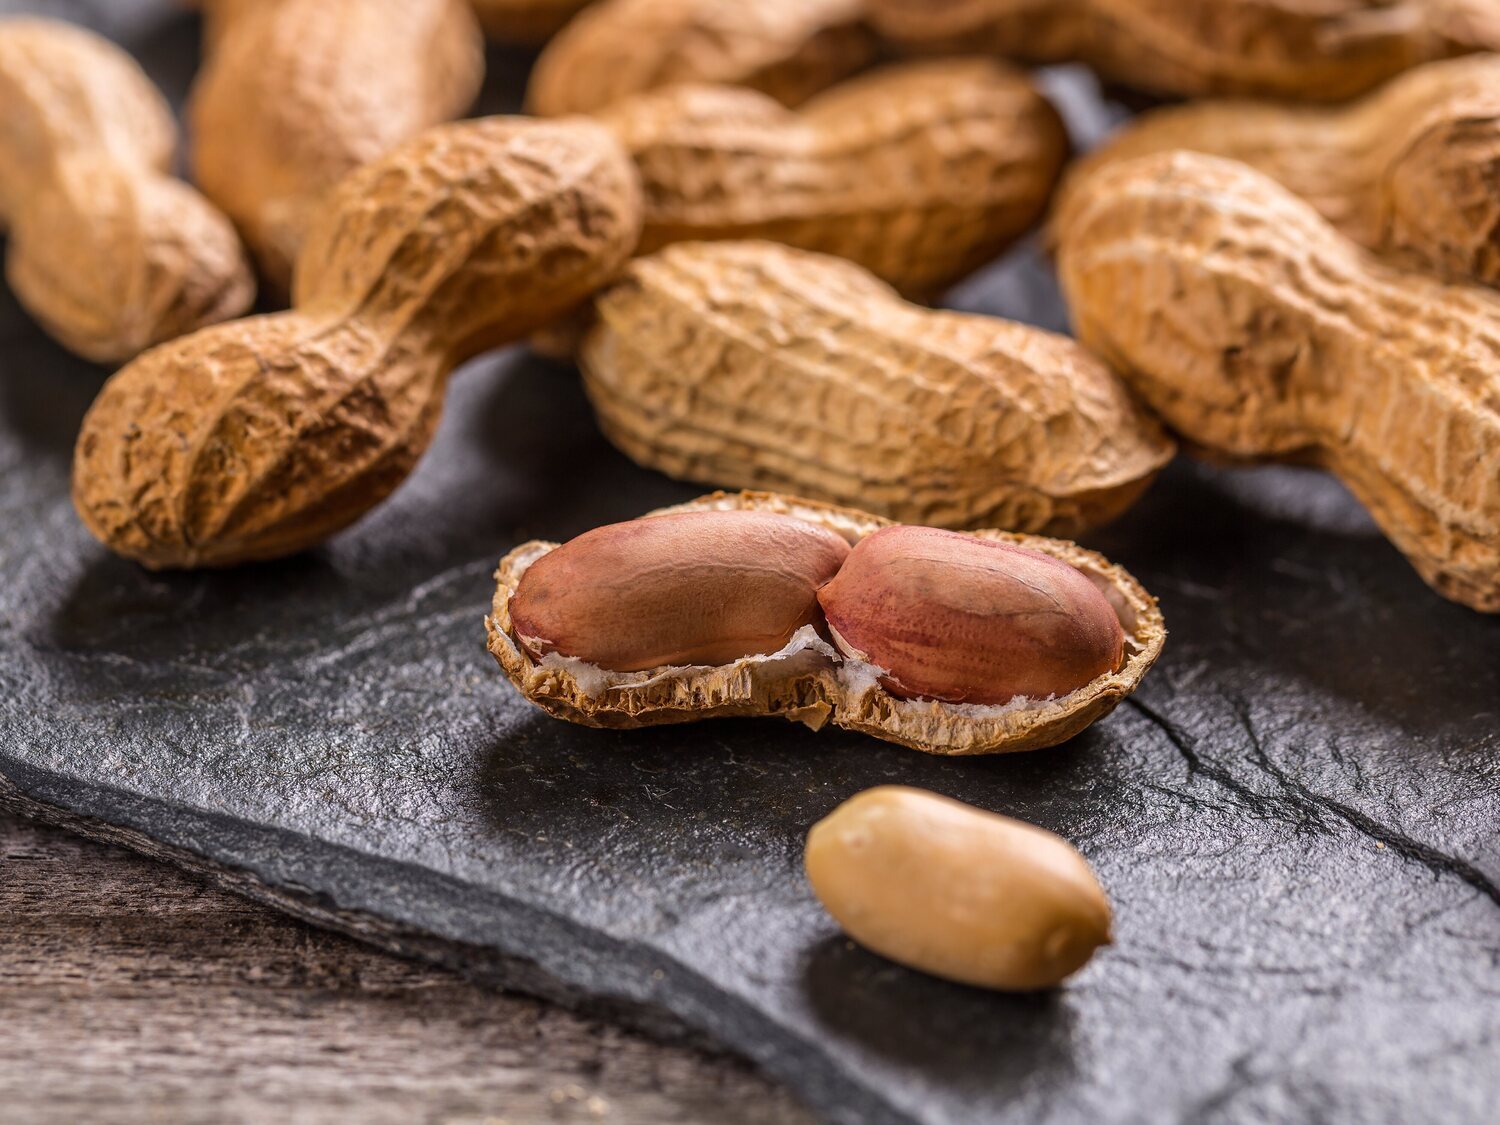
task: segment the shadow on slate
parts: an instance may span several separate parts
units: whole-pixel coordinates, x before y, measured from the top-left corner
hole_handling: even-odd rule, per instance
[[[754,1058],[832,1121],[975,1122],[1327,1120],[1464,1122],[1490,1119],[1500,1094],[1500,625],[1432,596],[1336,483],[1304,470],[1173,467],[1137,510],[1090,542],[1130,567],[1162,599],[1172,633],[1164,658],[1134,701],[1069,745],[1036,754],[968,761],[937,760],[847,733],[744,720],[611,735],[552,721],[518,700],[482,649],[494,560],[519,539],[567,536],[698,492],[631,466],[597,435],[573,371],[514,353],[485,358],[459,373],[436,447],[393,500],[321,552],[233,573],[152,575],[102,552],[76,524],[66,494],[72,432],[103,375],[47,343],[8,296],[0,297],[0,803],[177,861],[240,891],[395,950],[672,1034],[690,1034]],[[849,944],[816,905],[799,873],[806,828],[854,791],[890,781],[918,785],[1025,818],[1073,838],[1097,867],[1118,908],[1117,943],[1064,989],[1042,996],[996,996],[914,975]],[[963,303],[1050,321],[1059,316],[1044,263],[1026,254],[964,288]],[[190,42],[191,21],[139,2],[137,26],[96,4],[178,91],[193,60],[151,44]]]

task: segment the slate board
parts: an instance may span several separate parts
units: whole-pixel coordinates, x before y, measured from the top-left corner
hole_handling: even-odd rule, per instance
[[[482,652],[482,624],[497,556],[533,535],[559,538],[699,492],[632,467],[598,436],[573,371],[513,352],[472,363],[456,380],[437,446],[390,504],[322,551],[242,572],[153,576],[106,554],[79,527],[66,500],[71,439],[102,374],[53,347],[3,294],[0,332],[0,804],[166,856],[285,909],[399,951],[672,1034],[694,1034],[756,1060],[834,1122],[1495,1121],[1500,1106],[1500,625],[1432,596],[1336,483],[1306,471],[1174,467],[1134,513],[1088,542],[1128,566],[1162,599],[1172,637],[1137,699],[1070,745],[1037,754],[959,762],[936,760],[854,735],[746,720],[614,735],[561,724],[522,704]],[[910,974],[848,944],[817,907],[799,873],[805,829],[850,793],[887,781],[923,786],[1048,826],[1077,842],[1097,867],[1118,908],[1117,943],[1063,990],[1037,996],[995,996]],[[123,37],[176,96],[193,69],[197,25],[165,3],[51,4]],[[955,295],[955,303],[1057,325],[1061,311],[1045,265],[1025,252]],[[490,106],[515,96],[526,59],[497,54]]]

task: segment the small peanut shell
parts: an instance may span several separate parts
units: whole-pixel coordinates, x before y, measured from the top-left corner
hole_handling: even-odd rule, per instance
[[[884,785],[851,797],[809,831],[804,862],[812,889],[832,917],[860,944],[898,963],[954,981],[992,989],[1031,990],[1053,987],[1084,966],[1098,948],[1111,942],[1111,911],[1108,899],[1085,859],[1064,839],[1046,830],[918,789]]]
[[[638,671],[672,665],[720,665],[747,656],[777,652],[800,628],[821,623],[817,590],[837,573],[850,550],[847,541],[827,528],[775,512],[681,512],[595,528],[540,558],[522,577],[510,605],[511,621],[526,652],[538,661],[553,651],[615,671]]]
[[[1057,559],[1016,546],[932,528],[899,526],[882,529],[860,541],[834,579],[817,594],[835,641],[843,653],[882,669],[881,685],[898,697],[983,705],[1004,704],[1016,697],[1044,699],[1067,695],[1119,667],[1125,639],[1119,619],[1101,591],[1078,570]]]
[[[742,656],[718,665],[666,665],[625,672],[551,651],[538,659],[523,638],[536,625],[525,625],[526,601],[522,598],[523,626],[516,623],[517,594],[527,573],[559,547],[539,540],[520,545],[501,561],[491,615],[486,620],[490,651],[521,695],[554,716],[589,726],[626,729],[728,716],[780,716],[818,730],[829,723],[938,755],[984,754],[1033,749],[1063,742],[1105,715],[1133,691],[1159,654],[1166,634],[1155,600],[1125,571],[1097,554],[1060,540],[995,531],[977,531],[973,538],[1021,547],[1072,567],[1107,601],[1123,632],[1123,660],[1075,690],[1050,698],[1016,698],[995,706],[900,698],[882,686],[880,668],[842,656],[814,624],[796,630],[784,646],[773,652]],[[664,512],[775,513],[814,525],[853,545],[890,524],[860,511],[768,493],[714,494]],[[739,570],[753,572],[761,553],[747,549]],[[611,622],[628,620],[628,610],[612,607],[605,611]]]

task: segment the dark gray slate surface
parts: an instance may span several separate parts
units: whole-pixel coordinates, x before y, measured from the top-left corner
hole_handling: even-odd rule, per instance
[[[322,552],[237,573],[153,576],[103,553],[77,525],[66,498],[71,438],[103,374],[60,353],[0,294],[0,801],[179,860],[278,905],[397,949],[666,1030],[686,1028],[753,1057],[835,1121],[1495,1121],[1500,1101],[1500,625],[1431,596],[1335,483],[1297,470],[1230,472],[1180,465],[1120,524],[1090,541],[1133,569],[1162,599],[1172,633],[1165,657],[1134,703],[1065,748],[1012,758],[946,763],[848,734],[745,720],[630,734],[596,733],[552,721],[518,701],[481,648],[493,562],[519,539],[566,536],[696,492],[633,468],[598,437],[572,370],[509,354],[473,364],[457,378],[438,445],[394,501]],[[1038,822],[1079,842],[1118,906],[1118,943],[1060,992],[1027,998],[984,994],[906,973],[844,942],[799,876],[804,830],[848,794],[884,781],[920,785]],[[178,92],[192,66],[194,23],[157,4],[56,5],[102,13]],[[958,303],[1055,322],[1059,312],[1044,268],[1026,256],[958,293]],[[500,59],[514,86],[522,60]]]

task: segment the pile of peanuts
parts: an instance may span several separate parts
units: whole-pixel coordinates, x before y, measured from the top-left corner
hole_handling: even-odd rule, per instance
[[[189,100],[191,185],[171,176],[177,126],[161,96],[128,54],[84,30],[37,18],[0,19],[0,217],[10,234],[5,272],[18,299],[60,344],[97,362],[122,363],[82,422],[72,492],[82,522],[107,548],[150,568],[226,567],[302,552],[351,525],[399,486],[433,439],[449,374],[478,352],[519,341],[575,360],[603,434],[639,464],[727,491],[558,543],[522,543],[503,560],[487,625],[490,651],[521,695],[561,719],[615,729],[745,714],[842,727],[940,755],[1047,747],[1075,735],[1136,689],[1166,635],[1157,602],[1123,568],[1067,540],[1127,511],[1182,446],[1223,459],[1312,463],[1339,475],[1433,590],[1479,612],[1500,612],[1500,56],[1500,0],[1401,0],[1402,18],[1371,20],[1390,0],[653,0],[202,0],[205,60]],[[855,797],[811,831],[806,866],[814,891],[853,937],[893,959],[973,985],[1025,989],[1056,985],[1110,938],[1110,905],[1081,855],[1050,833],[914,790],[882,788]],[[945,290],[1044,222],[1076,337],[931,306]],[[1081,62],[1105,82],[1190,103],[1148,112],[1076,161],[1063,120],[1024,64]],[[522,115],[463,120],[484,79],[483,36],[540,46]],[[247,318],[259,279],[261,301],[286,310]]]

